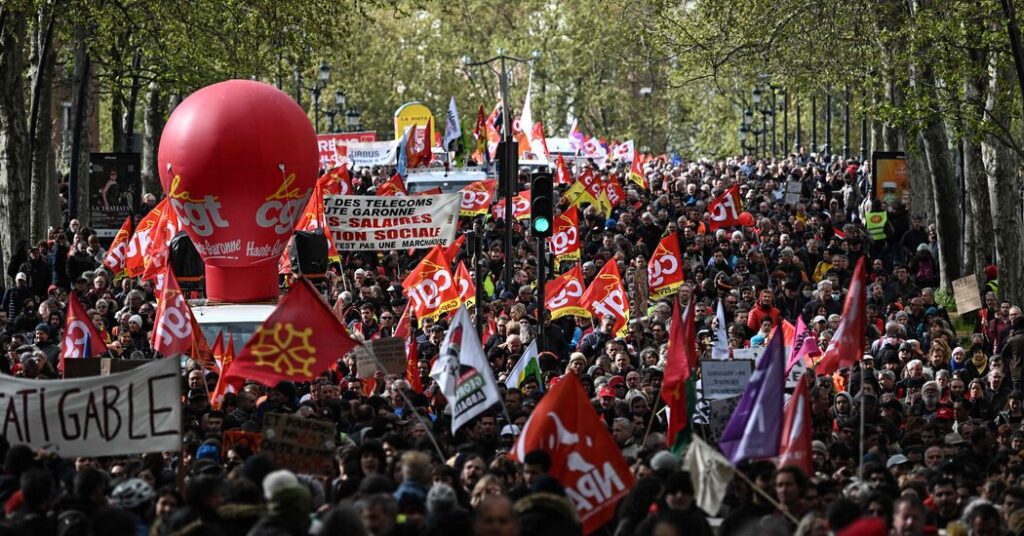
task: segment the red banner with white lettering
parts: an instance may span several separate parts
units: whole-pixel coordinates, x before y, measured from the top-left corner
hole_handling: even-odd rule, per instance
[[[580,239],[578,227],[578,210],[576,206],[572,207],[558,215],[554,220],[552,236],[547,239],[549,247],[554,256],[556,268],[563,262],[580,260]]]
[[[70,292],[67,315],[58,368],[63,372],[63,363],[65,358],[85,358],[98,356],[108,351],[102,337],[91,321],[75,292]]]
[[[569,271],[546,283],[545,288],[546,306],[553,320],[566,316],[590,317],[590,311],[580,306],[580,299],[584,293],[583,275],[580,266],[575,266]]]
[[[711,232],[719,228],[737,226],[741,225],[740,214],[743,209],[738,185],[733,185],[728,189],[709,203],[707,208],[709,215],[709,225]]]
[[[437,244],[407,277],[403,282],[403,287],[411,301],[412,311],[416,318],[436,318],[444,313],[457,309],[460,303],[459,292],[454,282],[444,251],[441,246]]]
[[[660,240],[648,264],[648,283],[651,300],[658,300],[671,295],[683,284],[684,278],[681,259],[682,259],[677,232],[673,232]]]
[[[102,265],[119,277],[126,268],[127,252],[128,243],[131,237],[132,221],[131,216],[128,216],[112,242],[103,261]]]
[[[169,198],[165,198],[140,220],[131,239],[128,243],[126,254],[126,276],[135,277],[142,275],[145,268],[145,255],[149,249],[156,226],[163,213],[170,209]]]
[[[614,332],[616,336],[626,336],[630,310],[628,299],[617,264],[614,260],[609,260],[603,267],[580,298],[580,306],[592,312],[595,318],[600,319],[605,316],[611,316],[615,319]]]
[[[152,346],[156,351],[165,356],[172,356],[186,353],[193,348],[193,331],[192,312],[182,293],[172,269],[168,264],[164,273],[164,282],[155,316],[155,323],[152,335]]]
[[[460,216],[471,217],[486,214],[487,210],[490,206],[494,196],[497,180],[491,179],[473,182],[461,191],[462,197],[460,208]]]
[[[565,491],[578,513],[585,534],[593,533],[614,519],[617,504],[633,487],[634,479],[621,453],[605,424],[595,410],[575,373],[568,373],[542,398],[524,427],[515,445],[514,454],[518,462],[523,462],[527,454],[535,450],[543,450],[551,456],[552,464],[548,473],[565,487]]]
[[[459,261],[456,273],[456,279],[459,289],[459,299],[468,307],[473,307],[476,302],[476,287],[470,274],[463,261]]]
[[[615,174],[610,175],[605,189],[606,195],[610,203],[614,207],[625,201],[626,198],[624,190]]]

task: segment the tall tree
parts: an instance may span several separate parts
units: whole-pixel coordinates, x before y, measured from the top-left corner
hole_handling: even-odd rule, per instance
[[[24,77],[29,47],[28,21],[32,11],[27,2],[12,2],[0,4],[0,248],[3,258],[3,268],[8,266],[16,240],[29,237],[30,184],[29,165],[31,157],[28,140]]]

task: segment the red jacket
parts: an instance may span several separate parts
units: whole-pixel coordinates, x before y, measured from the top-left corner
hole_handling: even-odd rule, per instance
[[[762,305],[759,304],[751,309],[748,315],[748,328],[754,330],[758,330],[761,328],[761,324],[765,319],[770,317],[773,325],[778,324],[780,316],[780,310],[773,306],[768,310],[764,310]]]

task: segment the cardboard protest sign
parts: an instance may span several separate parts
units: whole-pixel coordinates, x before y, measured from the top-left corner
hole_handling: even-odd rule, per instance
[[[333,452],[336,445],[334,425],[327,421],[300,417],[281,413],[270,413],[265,415],[259,450],[278,466],[302,474],[328,474],[332,469]]]
[[[325,217],[337,250],[341,252],[352,251],[381,251],[431,248],[436,245],[447,246],[454,240],[462,198],[461,193],[450,194],[405,196],[325,196]]]
[[[741,395],[709,401],[709,411],[708,424],[711,437],[717,440],[721,435],[729,421],[733,412],[738,404],[741,397]]]
[[[972,274],[953,281],[954,298],[956,303],[958,313],[962,314],[980,309],[983,306],[977,283],[976,275]]]
[[[361,378],[373,377],[379,368],[378,363],[384,367],[385,374],[398,375],[404,374],[406,367],[405,341],[397,336],[368,340],[362,345],[355,348],[352,353],[356,360],[357,376]]]
[[[713,400],[742,395],[745,387],[753,371],[754,360],[735,360],[729,361],[709,360],[700,361],[703,398]]]
[[[0,384],[0,408],[4,416],[0,432],[12,444],[25,444],[34,449],[46,449],[63,457],[124,455],[165,451],[178,451],[181,447],[181,414],[180,363],[172,358],[149,362],[128,372],[56,381],[46,381],[7,377]]]
[[[799,203],[802,189],[802,184],[798,181],[794,180],[790,180],[785,182],[784,197],[784,203],[792,205]]]

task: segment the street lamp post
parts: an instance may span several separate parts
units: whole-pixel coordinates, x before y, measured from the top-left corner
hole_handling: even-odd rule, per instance
[[[784,89],[783,92],[784,101],[783,106],[783,140],[782,144],[784,153],[789,150],[789,111],[790,99],[788,89]],[[782,154],[783,158],[785,158],[786,154]]]
[[[486,66],[498,76],[502,107],[502,144],[514,143],[511,137],[511,123],[508,90],[508,73],[507,62],[532,64],[539,56],[539,52],[534,52],[532,58],[520,58],[512,56],[506,54],[504,49],[498,49],[496,56],[480,61],[473,61],[468,55],[461,58],[464,68]],[[499,177],[499,184],[503,186],[505,194],[505,213],[504,217],[505,225],[504,248],[505,259],[503,278],[503,286],[505,291],[512,291],[512,267],[513,249],[512,242],[513,200],[518,179],[518,160],[514,160],[502,166],[507,176]],[[539,299],[539,307],[537,318],[541,320],[541,333],[543,332],[544,304],[544,281],[538,281]],[[499,68],[495,71],[493,66],[496,62]],[[544,238],[538,238],[542,245]],[[502,157],[507,158],[506,152]],[[539,261],[544,262],[542,257]]]
[[[802,141],[801,114],[801,107],[799,95],[795,95],[795,110],[796,118],[794,148],[793,152],[799,154],[799,150]]]
[[[867,158],[867,139],[868,135],[867,130],[868,129],[866,112],[867,108],[866,99],[866,94],[862,95],[861,122],[860,158],[861,164],[862,166]]]
[[[816,95],[813,95],[811,100],[812,110],[812,152],[818,152],[817,124],[817,118]]]
[[[831,160],[832,140],[832,133],[831,129],[832,123],[832,96],[830,91],[826,93],[825,120],[825,141],[824,154],[828,157],[829,161]]]
[[[777,155],[777,145],[776,141],[777,129],[777,119],[776,115],[777,109],[777,95],[775,86],[769,85],[771,92],[771,157],[774,159]]]
[[[850,105],[851,93],[849,84],[846,84],[845,88],[844,103],[844,142],[843,151],[844,159],[849,159],[850,155]]]
[[[341,90],[335,90],[335,107],[336,113],[341,114],[346,113],[346,104],[347,98],[345,92]],[[332,125],[332,132],[336,131]]]
[[[328,119],[327,130],[330,134],[335,132],[335,117],[338,111],[332,106],[328,108],[324,112]]]
[[[346,124],[348,132],[354,132],[359,130],[360,124],[361,115],[358,109],[354,106],[346,112]]]

